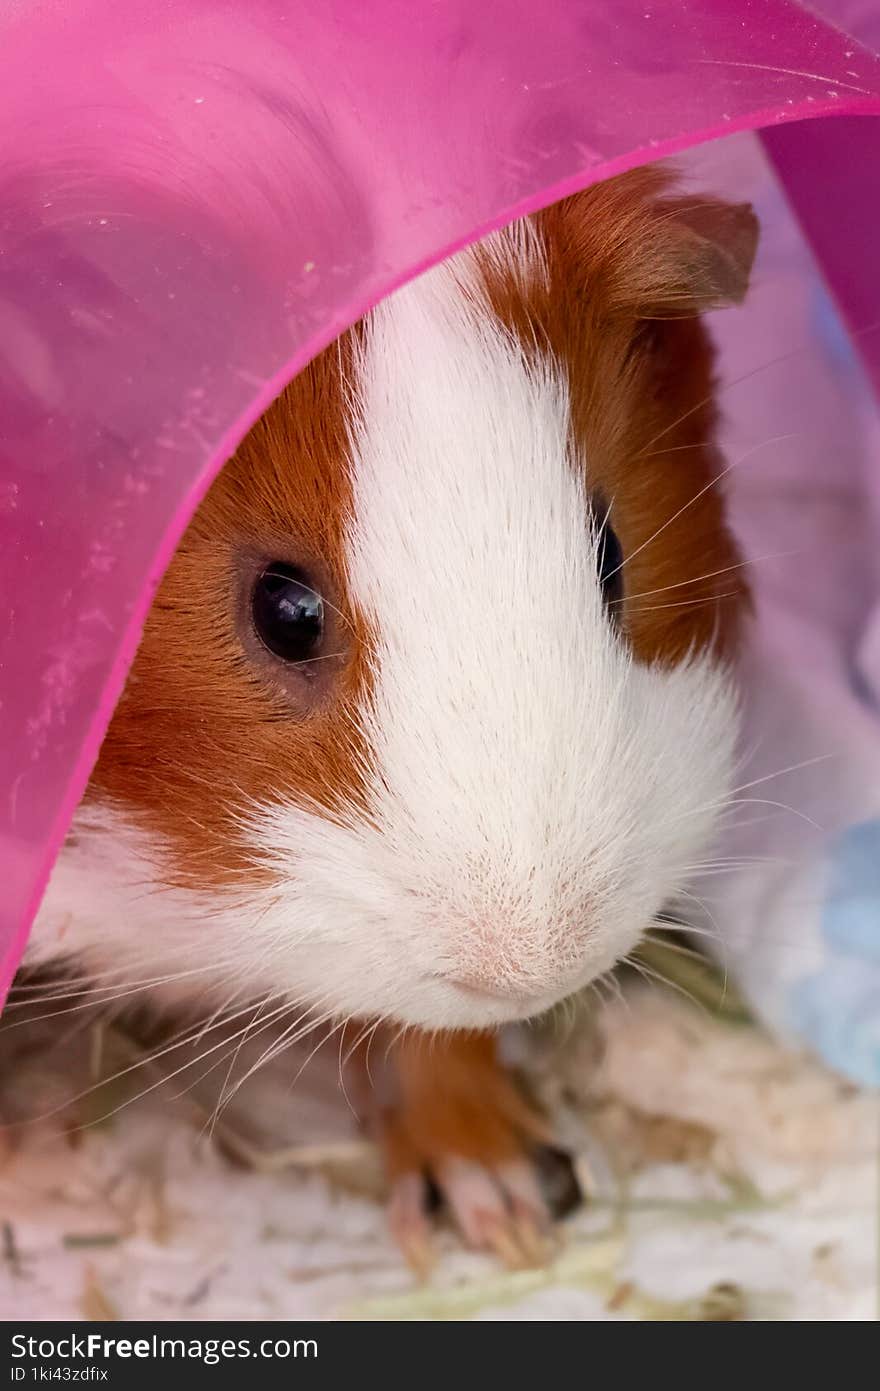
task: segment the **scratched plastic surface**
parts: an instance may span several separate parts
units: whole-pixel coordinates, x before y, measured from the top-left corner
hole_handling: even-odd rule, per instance
[[[0,0],[0,993],[20,957],[31,918],[119,694],[154,587],[199,497],[251,422],[298,367],[389,289],[488,228],[605,175],[734,130],[847,112],[866,117],[880,111],[880,60],[789,0],[429,0],[48,0]],[[844,180],[834,199],[814,199],[813,217],[864,217],[855,185]],[[851,264],[841,295],[854,322],[860,314],[859,281],[877,271]],[[846,121],[826,123],[838,168],[847,163]],[[797,162],[797,131],[779,166]]]

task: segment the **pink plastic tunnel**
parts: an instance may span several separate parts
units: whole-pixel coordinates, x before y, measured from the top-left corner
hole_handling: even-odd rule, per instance
[[[880,61],[874,52],[791,0],[308,0],[59,0],[44,6],[6,0],[0,6],[0,998],[20,957],[32,917],[124,680],[154,588],[198,500],[239,439],[276,392],[311,356],[392,288],[494,226],[614,172],[741,128],[764,128],[771,153],[852,327],[880,319],[880,277],[872,247],[880,204]],[[846,22],[845,4],[824,0],[830,21]],[[876,350],[868,365],[880,386],[878,335],[864,337]],[[849,5],[855,22],[877,6]]]

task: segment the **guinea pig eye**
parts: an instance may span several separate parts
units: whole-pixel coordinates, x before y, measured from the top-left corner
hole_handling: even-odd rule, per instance
[[[302,572],[291,566],[273,561],[259,576],[254,586],[252,598],[252,612],[255,629],[263,644],[276,656],[288,663],[304,662],[315,656],[324,633],[324,601]]]
[[[619,603],[623,595],[623,567],[624,559],[622,547],[618,537],[611,524],[609,510],[606,508],[598,512],[597,557],[598,575],[605,604]]]

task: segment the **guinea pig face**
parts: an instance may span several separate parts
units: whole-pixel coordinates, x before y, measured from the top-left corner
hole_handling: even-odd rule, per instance
[[[90,788],[84,816],[114,846],[107,873],[149,889],[151,944],[178,967],[214,961],[254,993],[300,1000],[328,1012],[431,1026],[484,1026],[535,1013],[587,983],[625,955],[698,863],[730,786],[736,708],[725,657],[742,597],[736,553],[724,526],[713,434],[711,359],[699,312],[742,297],[755,245],[750,211],[671,195],[664,175],[652,169],[607,182],[490,238],[393,295],[299,376],[246,439],[201,506],[164,581]]]

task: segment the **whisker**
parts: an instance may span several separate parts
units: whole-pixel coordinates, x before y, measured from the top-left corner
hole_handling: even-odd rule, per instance
[[[383,1021],[379,1018],[374,1025],[368,1036],[364,1061],[364,1068],[368,1083],[371,1089],[374,1089],[374,1084],[370,1067],[370,1050],[377,1034],[382,1025]]]
[[[784,767],[774,772],[739,785],[731,790],[731,795],[735,795],[771,780],[827,761],[837,755],[831,754],[823,754]]]
[[[288,1089],[292,1092],[306,1068],[320,1050],[335,1034],[340,1028],[344,1029],[351,1020],[351,1016],[347,1016],[344,1020],[340,1021],[329,1033],[321,1038],[303,1062],[294,1077]],[[357,1115],[346,1096],[346,1100],[356,1119]]]
[[[190,977],[223,970],[232,963],[232,958],[203,966],[140,980],[122,982],[123,991],[118,994],[111,994],[110,999],[121,998],[122,994],[131,994],[141,990],[174,983]],[[114,991],[116,987],[107,985],[69,991],[61,990],[55,993],[48,991],[44,996],[20,1001],[10,1001],[5,1009],[20,1008],[26,1005],[31,1007],[43,1003],[51,1003],[60,999],[81,998],[87,995],[105,994]],[[55,1017],[55,1014],[34,1017],[27,1022],[36,1022],[37,1019]],[[63,986],[70,982],[60,980],[59,985]],[[46,989],[45,981],[41,986],[35,987]],[[89,976],[83,976],[82,980],[90,980]],[[70,1011],[58,1011],[57,1013],[65,1013]],[[3,1025],[2,1027],[14,1027],[11,1025]]]
[[[191,1034],[167,1044],[160,1049],[141,1058],[65,1100],[55,1107],[39,1116],[30,1119],[22,1124],[33,1125],[47,1121],[71,1106],[85,1099],[99,1089],[128,1075],[142,1067],[155,1064],[158,1059],[191,1043],[198,1035],[198,1029]],[[229,1040],[223,1039],[200,1057],[187,1063],[184,1067],[191,1066],[225,1044]],[[127,1099],[117,1110],[132,1103],[156,1088],[151,1086],[148,1091]],[[222,1020],[219,1024],[226,1025],[253,1007],[249,1006],[229,1019]],[[177,1075],[176,1071],[168,1077],[163,1076],[154,1086],[158,1086]],[[114,1111],[98,1119],[106,1121]],[[86,1125],[76,1129],[86,1129]],[[89,1124],[99,1123],[94,1121]]]
[[[270,1045],[229,1091],[223,1102],[222,1107],[218,1105],[217,1116],[227,1107],[238,1092],[256,1072],[273,1061],[277,1056],[309,1033],[320,1027],[334,1017],[335,1010],[331,1009],[315,1018],[308,1018],[320,1007],[320,1003],[303,1006],[301,1002],[292,1006],[302,1011],[288,1028],[284,1030],[280,1038],[273,1041]],[[262,1026],[258,1033],[263,1031],[266,1026]]]
[[[349,1097],[344,1078],[343,1061],[343,1056],[342,1052],[344,1044],[345,1032],[351,1019],[351,1016],[344,1021],[340,1035],[338,1055],[338,1067],[339,1087],[347,1107],[354,1118],[358,1120],[358,1114]]]
[[[661,439],[676,429],[689,418],[715,400],[721,400],[728,392],[749,381],[761,373],[805,354],[809,351],[809,344],[803,343],[755,366],[743,373],[722,383],[721,388],[716,388],[657,433],[635,457],[639,459],[645,457],[647,452]],[[880,320],[857,332],[868,333],[880,326]]]
[[[652,605],[643,605],[633,608],[632,612],[636,617],[640,614],[681,607],[695,608],[709,604],[714,604],[726,598],[740,598],[738,591],[731,591],[722,593],[715,593],[688,600]]]
[[[790,433],[772,437],[762,441],[747,450],[713,477],[670,517],[659,526],[650,537],[628,555],[620,565],[607,576],[608,581],[612,578],[659,537],[695,503],[708,492],[714,488],[736,468],[740,467],[749,458],[768,446],[796,437],[795,433]]]
[[[83,1130],[104,1122],[128,1107],[142,1100],[160,1087],[165,1085],[184,1072],[231,1041],[224,1038],[196,1058],[189,1060],[169,1074],[162,1074],[157,1081],[134,1096],[130,1097],[102,1116],[83,1125],[74,1128],[74,1130]],[[289,1009],[289,1003],[279,1007],[272,1018],[282,1014]],[[262,1026],[268,1028],[271,1018]],[[252,1027],[249,1021],[245,1029]],[[238,1038],[237,1032],[232,1038]]]
[[[0,1025],[0,1034],[22,1027],[26,1027],[50,1019],[67,1016],[86,1010],[102,1009],[120,1000],[143,994],[146,989],[154,989],[162,985],[176,982],[180,977],[175,975],[160,979],[146,987],[141,985],[92,999],[54,1011],[48,1011],[35,1016],[28,1016]],[[31,1002],[18,1002],[20,1007]]]
[[[655,596],[677,588],[689,586],[767,561],[791,557],[800,554],[804,554],[802,550],[795,549],[790,551],[764,554],[690,578],[666,585],[647,591],[643,591],[608,601],[608,607],[630,604],[637,599]]]
[[[221,1105],[233,1071],[242,1049],[250,1035],[250,1028],[243,1035],[230,1059],[221,1089],[218,1106]],[[268,994],[261,1003],[255,1013],[251,1022],[251,1028],[256,1023],[272,996]],[[210,1134],[213,1135],[214,1122],[212,1117]],[[215,1107],[213,1114],[215,1118],[219,1107]],[[204,1074],[198,1079],[199,1083],[208,1074]]]
[[[224,1064],[230,1056],[235,1057],[241,1047],[241,1040],[248,1037],[255,1024],[258,1007],[252,1004],[251,1008],[254,1012],[246,1025],[229,1038],[223,1038],[217,1046],[221,1048],[227,1041],[230,1045],[226,1052],[220,1052],[218,1057],[196,1077],[170,1094],[169,1101],[177,1101],[191,1093],[209,1076]],[[188,1066],[195,1066],[209,1056],[209,1052],[203,1052],[196,1058]],[[272,1020],[266,1021],[264,1027],[269,1028],[273,1022],[280,1022],[277,1016]],[[280,1019],[284,1018],[288,1006],[280,1014]],[[198,1046],[199,1040],[195,1040],[195,1046]],[[240,1041],[235,1043],[236,1038]]]
[[[686,990],[676,982],[672,981],[658,972],[631,956],[626,956],[623,960],[625,964],[634,969],[647,980],[659,984],[665,988],[673,990],[710,1018],[711,1014],[703,1002]]]
[[[755,805],[770,807],[793,815],[810,826],[820,834],[824,832],[824,828],[799,809],[786,804],[768,799],[754,798],[738,798],[733,802],[727,804],[732,807]]]
[[[379,1026],[378,1021],[366,1023],[341,1061],[341,1068],[346,1067],[356,1052],[359,1046],[368,1035],[372,1035]]]

